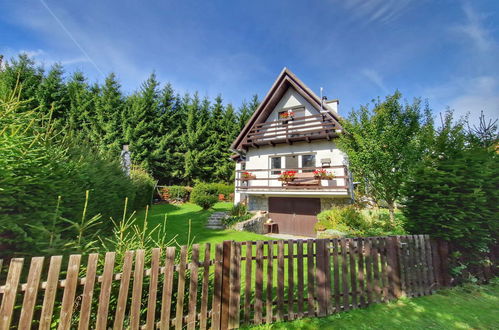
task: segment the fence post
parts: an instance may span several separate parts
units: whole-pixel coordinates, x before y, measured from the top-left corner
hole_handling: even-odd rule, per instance
[[[229,323],[229,317],[230,295],[230,275],[231,255],[232,241],[223,241],[222,266],[222,272],[221,295],[220,322],[220,329],[228,329]]]
[[[396,235],[391,237],[387,237],[387,258],[389,277],[389,281],[391,282],[390,291],[390,296],[393,298],[400,298],[401,296],[400,268],[399,260],[398,255],[399,255],[398,251],[400,247],[399,239]]]
[[[445,286],[450,286],[451,282],[451,279],[449,269],[449,246],[448,242],[443,240],[439,240],[438,245],[439,255],[441,268],[442,278],[442,285]]]

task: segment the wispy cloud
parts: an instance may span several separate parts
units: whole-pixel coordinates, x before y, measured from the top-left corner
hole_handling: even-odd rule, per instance
[[[384,80],[380,73],[378,71],[371,69],[363,69],[361,72],[365,77],[369,79],[372,83],[380,89],[386,94],[388,90],[385,85]]]
[[[412,0],[340,0],[339,3],[344,6],[347,10],[351,11],[354,16],[360,19],[366,20],[367,23],[378,22],[387,23],[394,20],[404,13],[414,1]]]
[[[462,24],[455,27],[455,30],[463,35],[471,41],[474,47],[481,51],[487,51],[495,46],[495,42],[489,30],[485,27],[484,22],[487,16],[487,15],[478,12],[473,8],[469,2],[464,2],[462,8],[465,15],[466,21]]]

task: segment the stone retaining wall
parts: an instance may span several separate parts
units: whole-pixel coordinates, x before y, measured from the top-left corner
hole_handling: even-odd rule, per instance
[[[232,229],[239,231],[246,231],[253,232],[259,234],[265,234],[264,227],[263,225],[268,218],[268,213],[257,212],[252,218],[251,218],[245,221],[240,222],[233,225]]]

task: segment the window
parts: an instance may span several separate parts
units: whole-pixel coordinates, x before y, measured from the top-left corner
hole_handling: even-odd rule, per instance
[[[315,168],[316,166],[315,159],[315,155],[313,154],[309,154],[311,155],[302,155],[302,168]],[[311,172],[314,170],[312,169],[310,170],[303,170],[303,172]]]
[[[280,169],[282,168],[281,163],[281,157],[271,157],[271,169]],[[271,174],[276,175],[280,175],[281,173],[281,171],[272,171]]]

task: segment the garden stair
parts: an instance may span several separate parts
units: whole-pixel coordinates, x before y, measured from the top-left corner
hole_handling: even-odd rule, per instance
[[[222,212],[214,212],[209,218],[207,222],[205,227],[208,229],[215,229],[219,230],[221,229],[225,229],[225,225],[223,224],[222,219],[226,217],[228,213]]]

